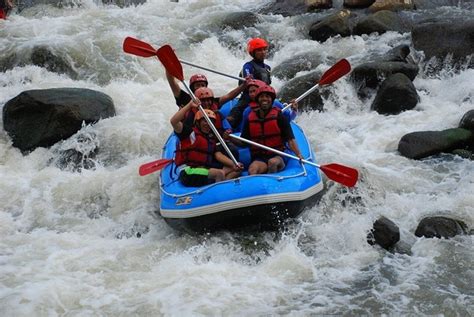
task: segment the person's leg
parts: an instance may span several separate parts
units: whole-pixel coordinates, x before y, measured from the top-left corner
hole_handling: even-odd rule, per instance
[[[222,169],[211,168],[209,171],[208,178],[211,179],[215,180],[215,182],[219,182],[224,180],[226,177],[224,170]]]
[[[268,168],[266,163],[262,161],[258,160],[254,160],[250,165],[248,171],[250,176],[251,175],[259,174],[263,174],[267,173]]]
[[[268,173],[275,173],[282,170],[285,166],[285,164],[281,156],[275,156],[268,160]]]

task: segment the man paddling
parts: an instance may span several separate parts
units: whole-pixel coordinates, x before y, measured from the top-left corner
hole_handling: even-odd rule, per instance
[[[194,118],[194,127],[183,123],[185,117],[188,112],[193,112],[193,109],[198,107],[200,103],[199,98],[195,103],[192,99],[186,106],[184,106],[169,120],[180,142],[176,152],[175,163],[180,169],[180,181],[186,186],[196,187],[234,178],[239,176],[243,166],[240,162],[237,167],[230,158],[223,154],[221,148],[217,144],[210,127],[201,111],[197,112]],[[211,109],[203,109],[214,125],[216,122],[216,115]]]
[[[256,93],[256,100],[259,107],[253,109],[248,116],[248,120],[243,127],[241,137],[249,140],[272,148],[280,151],[284,151],[286,143],[299,159],[303,159],[296,141],[289,121],[282,114],[281,109],[271,106],[276,97],[275,90],[270,86],[266,85],[259,88]],[[275,173],[285,168],[285,161],[283,157],[272,152],[255,146],[250,146],[252,161],[248,170],[250,175],[269,173]]]

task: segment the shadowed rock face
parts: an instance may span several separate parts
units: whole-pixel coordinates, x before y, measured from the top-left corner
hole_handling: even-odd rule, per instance
[[[14,146],[25,152],[33,150],[37,147],[48,147],[61,140],[68,138],[81,129],[83,123],[88,124],[96,122],[103,118],[107,118],[116,115],[112,99],[103,93],[87,89],[71,88],[55,88],[57,89],[33,90],[23,92],[6,103],[3,109],[3,118],[4,128],[12,138]]]
[[[382,217],[373,223],[373,229],[369,233],[367,237],[367,242],[371,245],[377,244],[384,248],[384,249],[388,250],[394,246],[400,239],[400,234],[398,226],[394,222],[384,217]]]
[[[379,89],[375,98],[371,106],[371,109],[376,111],[380,114],[397,114],[407,110],[411,110],[417,105],[419,98],[415,87],[410,79],[405,75],[401,73],[397,73],[390,76],[384,81]]]

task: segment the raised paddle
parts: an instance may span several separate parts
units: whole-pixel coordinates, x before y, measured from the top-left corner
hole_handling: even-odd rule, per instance
[[[320,169],[330,179],[334,181],[342,184],[349,187],[353,187],[356,183],[358,179],[358,172],[356,169],[346,166],[340,164],[334,163],[323,165],[319,165],[313,162],[305,160],[301,160],[296,156],[266,146],[252,141],[232,134],[230,134],[230,137],[249,144],[256,146],[283,156],[298,160],[307,164],[312,165]]]
[[[165,45],[157,50],[157,55],[159,59],[168,72],[174,77],[181,81],[184,86],[194,101],[197,101],[196,97],[185,82],[184,77],[182,66],[180,62],[174,52],[170,45]],[[199,103],[198,109],[202,112],[204,117],[214,134],[218,139],[221,144],[235,165],[239,167],[239,164],[225,142],[204,110]]]
[[[350,63],[346,59],[342,59],[335,64],[324,73],[321,77],[318,83],[305,92],[294,101],[298,102],[307,96],[315,90],[320,86],[328,85],[332,83],[343,76],[349,73],[351,69]],[[285,104],[285,107],[281,110],[284,111],[292,105]]]
[[[139,167],[139,174],[140,176],[144,176],[160,170],[167,166],[170,163],[174,161],[171,159],[160,159],[155,161],[144,164]]]
[[[158,51],[153,48],[150,44],[137,39],[130,37],[126,37],[123,43],[123,50],[128,53],[139,56],[146,57],[158,56]],[[191,63],[183,60],[179,60],[181,63],[198,68],[212,72],[217,74],[241,81],[245,81],[245,78],[230,75],[208,68]]]

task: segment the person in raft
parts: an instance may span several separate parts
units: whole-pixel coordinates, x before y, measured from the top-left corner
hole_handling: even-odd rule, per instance
[[[175,156],[175,163],[180,170],[179,178],[183,185],[191,187],[197,187],[234,178],[239,176],[244,166],[240,163],[236,167],[232,160],[223,154],[221,147],[217,143],[210,127],[205,119],[204,114],[200,111],[195,114],[193,127],[183,123],[186,114],[194,108],[197,108],[200,102],[191,100],[188,104],[180,109],[170,120],[171,125],[180,141]],[[203,109],[211,121],[216,124],[216,115],[211,109]]]
[[[251,111],[248,117],[248,120],[243,127],[241,137],[280,151],[285,151],[285,143],[293,151],[298,158],[303,159],[292,130],[288,120],[283,115],[280,109],[271,105],[276,97],[275,90],[270,86],[266,85],[259,88],[256,93],[256,100],[259,106]],[[282,170],[285,166],[285,159],[273,152],[251,145],[250,148],[252,161],[248,169],[250,175],[269,173],[274,173]]]
[[[11,0],[0,0],[0,19],[6,19],[9,13],[13,7],[13,1]]]
[[[249,114],[251,110],[259,107],[258,103],[255,100],[256,92],[259,87],[267,85],[263,81],[257,80],[252,80],[247,84],[250,101],[249,103],[243,112],[242,121],[239,127],[234,131],[241,131],[242,128],[247,120]],[[290,103],[290,108],[283,111],[283,115],[286,117],[289,122],[297,117],[298,105],[293,99]],[[282,109],[286,106],[281,103],[278,99],[274,99],[273,106]]]
[[[186,92],[180,88],[179,84],[177,79],[173,77],[170,73],[166,71],[166,75],[168,82],[176,101],[177,106],[181,108],[188,104],[192,97]],[[214,102],[218,110],[226,102],[235,98],[246,88],[247,82],[246,80],[236,88],[232,90],[225,95],[220,97],[214,97]],[[202,74],[195,74],[190,77],[189,83],[189,87],[192,92],[195,93],[197,89],[204,87],[208,87],[208,81],[206,76]]]
[[[250,78],[262,81],[268,85],[271,85],[271,67],[264,62],[268,53],[268,43],[264,39],[258,38],[252,38],[247,45],[247,50],[252,59],[252,60],[244,64],[240,75],[245,78]],[[235,128],[240,125],[242,118],[242,114],[250,101],[248,89],[243,91],[243,92],[238,104],[231,111],[227,118],[232,127]]]

